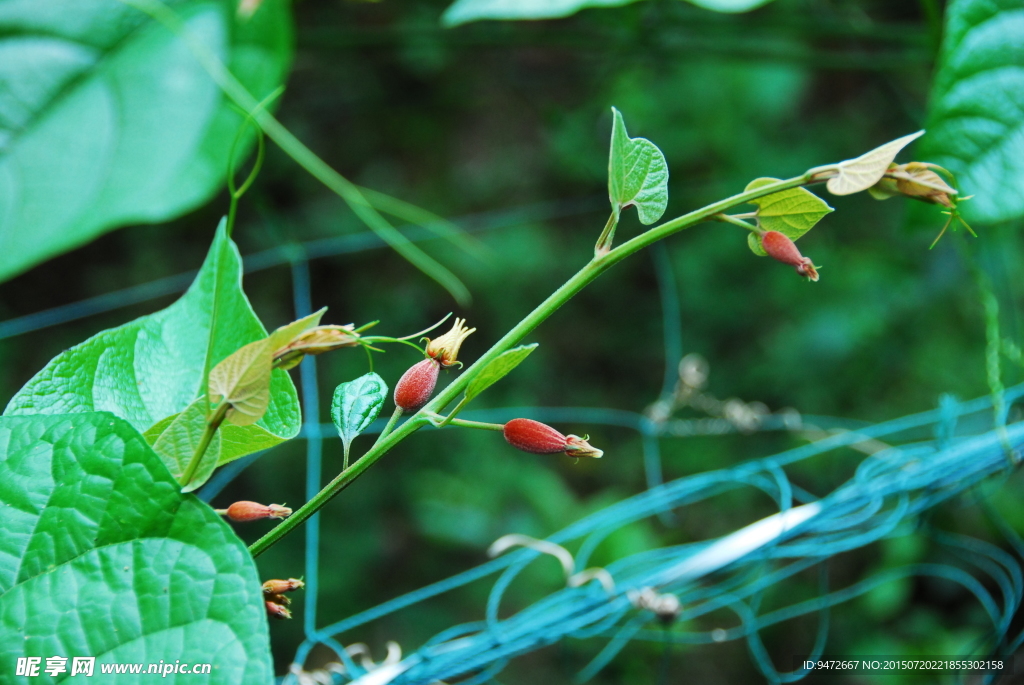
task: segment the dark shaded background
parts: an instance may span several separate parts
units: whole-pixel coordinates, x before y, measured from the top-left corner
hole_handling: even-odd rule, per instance
[[[278,115],[295,134],[348,178],[463,222],[495,256],[485,264],[436,239],[421,245],[465,280],[476,298],[471,308],[455,311],[480,330],[464,345],[462,358],[472,360],[585,262],[608,213],[605,185],[611,104],[622,110],[631,134],[653,139],[665,153],[671,168],[669,218],[740,190],[753,177],[790,177],[812,166],[844,159],[922,127],[938,42],[940,7],[930,2],[780,0],[746,15],[717,15],[675,0],[654,0],[550,22],[485,23],[440,30],[444,0],[297,1],[297,56]],[[976,242],[955,234],[927,250],[945,217],[929,206],[909,222],[906,201],[878,202],[864,195],[825,198],[837,209],[799,244],[823,268],[821,282],[809,285],[783,265],[751,255],[742,231],[726,225],[703,225],[665,242],[677,279],[684,348],[710,361],[710,394],[872,422],[934,407],[941,392],[968,398],[986,393],[983,316],[971,263],[987,271],[1003,304],[1003,333],[1015,338],[1019,244],[1015,226],[989,227]],[[322,512],[321,625],[478,564],[491,540],[510,531],[542,536],[645,487],[639,440],[631,431],[594,425],[559,425],[564,432],[589,433],[607,457],[595,463],[513,453],[495,434],[421,433],[401,446]],[[529,339],[541,345],[526,364],[475,402],[474,406],[591,406],[641,411],[657,398],[665,370],[662,311],[651,255],[642,252],[615,268],[560,311]],[[226,194],[177,222],[118,231],[0,286],[0,318],[7,319],[198,267],[227,201]],[[834,612],[830,654],[960,654],[986,634],[982,611],[964,590],[931,579],[888,585]],[[381,319],[380,332],[403,335],[427,326],[456,307],[444,292],[390,250],[376,250],[312,261],[314,305],[328,305],[331,324]],[[272,146],[264,170],[241,206],[235,235],[244,256],[265,248],[365,231],[340,201]],[[599,683],[757,682],[744,644],[671,649],[636,642],[596,679]],[[712,500],[673,527],[650,521],[627,527],[600,548],[596,564],[644,549],[723,533],[772,511],[771,501],[727,496]],[[989,538],[990,526],[970,500],[934,511],[923,531],[837,558],[828,570],[834,588],[898,562],[947,559],[927,537],[927,524]],[[170,297],[0,342],[0,396],[9,397],[55,354],[90,335],[171,303]],[[342,636],[343,642],[367,641],[377,655],[392,638],[410,651],[441,628],[482,617],[487,581]],[[724,466],[803,443],[797,434],[663,440],[666,479]],[[218,501],[303,502],[303,443],[276,448],[243,474]],[[601,646],[574,640],[516,660],[500,678],[505,683],[565,683]],[[248,276],[245,287],[268,329],[293,319],[290,269],[283,265]],[[794,481],[820,495],[849,477],[860,456],[849,450],[794,468]],[[817,623],[812,616],[763,634],[780,668],[810,648]],[[363,354],[343,351],[318,361],[324,420],[334,385],[367,371]],[[504,611],[520,608],[559,587],[554,563],[536,565],[511,589]],[[302,534],[296,534],[259,559],[267,578],[301,575]],[[272,625],[273,652],[283,673],[301,636],[300,620]],[[1015,480],[984,494],[1020,529],[1024,524]],[[417,357],[410,349],[389,349],[375,367],[391,385]],[[765,609],[817,592],[813,573],[766,596]],[[341,443],[327,442],[325,475],[340,470]],[[631,210],[619,230],[622,239],[641,230]],[[701,626],[733,625],[734,617],[722,613]],[[249,541],[267,528],[257,523],[238,532]]]

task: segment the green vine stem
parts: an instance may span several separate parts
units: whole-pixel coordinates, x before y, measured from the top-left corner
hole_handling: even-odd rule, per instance
[[[389,434],[383,434],[363,456],[342,472],[304,505],[248,548],[254,557],[260,555],[316,512],[401,441],[425,425],[430,425],[430,415],[440,412],[464,391],[473,375],[503,353],[517,344],[576,294],[616,263],[666,237],[713,218],[717,214],[759,198],[778,192],[825,180],[831,167],[817,167],[799,176],[769,184],[738,194],[671,220],[642,233],[604,254],[593,259],[554,292],[508,332],[464,372],[408,420]]]
[[[207,450],[212,439],[222,423],[230,406],[229,402],[223,401],[216,410],[213,416],[208,420],[199,444],[189,462],[179,482],[183,488],[187,486],[194,476]]]

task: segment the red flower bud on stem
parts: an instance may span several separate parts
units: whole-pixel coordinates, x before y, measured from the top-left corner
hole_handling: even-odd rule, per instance
[[[435,388],[441,366],[440,362],[432,358],[428,358],[416,364],[406,371],[395,386],[394,397],[395,404],[404,411],[415,411],[428,402]]]
[[[506,441],[512,446],[523,451],[536,454],[548,454],[563,453],[575,457],[587,457],[600,458],[604,453],[588,444],[587,439],[572,435],[566,436],[548,425],[532,420],[520,418],[512,420],[505,424],[503,431]]]
[[[293,513],[290,508],[275,504],[265,505],[249,501],[240,501],[232,504],[225,510],[217,510],[217,513],[224,515],[231,520],[237,522],[244,522],[271,518],[284,519]]]
[[[795,244],[790,238],[778,231],[767,231],[761,237],[761,244],[767,254],[780,262],[794,266],[798,274],[814,281],[818,281],[819,277],[815,267],[809,258],[802,256]]]
[[[279,594],[296,590],[304,587],[304,582],[300,579],[291,578],[286,580],[276,579],[272,579],[265,582],[262,587],[264,594]]]
[[[290,610],[286,607],[275,602],[269,601],[265,601],[265,607],[269,617],[279,619],[291,619],[292,617]]]

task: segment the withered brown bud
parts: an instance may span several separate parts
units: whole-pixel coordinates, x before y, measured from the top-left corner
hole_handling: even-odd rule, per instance
[[[288,344],[277,350],[273,354],[274,363],[276,368],[289,369],[301,362],[305,355],[310,354],[315,355],[345,347],[356,347],[359,343],[359,334],[355,333],[353,323],[345,326],[330,325],[316,326],[304,332]]]

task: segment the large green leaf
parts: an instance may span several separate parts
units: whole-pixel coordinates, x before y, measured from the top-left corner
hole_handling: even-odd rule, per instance
[[[18,657],[68,657],[94,657],[94,682],[147,683],[154,676],[101,676],[102,663],[211,663],[212,674],[172,677],[165,682],[269,684],[273,678],[262,592],[254,562],[241,541],[213,510],[192,496],[185,495],[134,427],[108,413],[71,415],[0,418],[0,586],[0,681],[28,685],[69,681],[67,673],[59,676],[14,677]]]
[[[57,356],[18,392],[7,407],[4,415],[45,414],[109,411],[125,419],[154,441],[176,415],[205,393],[205,380],[208,370],[246,344],[266,337],[266,332],[253,311],[241,287],[241,258],[222,221],[206,260],[188,292],[168,308],[97,335]],[[232,426],[233,430],[223,437],[220,464],[295,436],[300,428],[300,414],[295,389],[286,372],[277,369],[272,373],[270,405],[260,421],[250,426]]]
[[[545,19],[565,17],[587,8],[612,7],[630,4],[637,0],[457,0],[443,13],[442,22],[446,27],[486,19],[517,20]],[[722,12],[745,12],[766,4],[772,0],[687,0],[692,4],[707,9]]]
[[[668,199],[668,167],[664,156],[658,147],[646,138],[629,138],[622,116],[613,106],[613,128],[611,138],[609,160],[609,197],[616,215],[627,206],[636,206],[641,223],[648,225],[658,220],[666,210]]]
[[[115,0],[0,0],[0,254],[0,281],[123,224],[167,220],[201,204],[224,185],[229,149],[242,121],[181,40],[137,10]],[[167,0],[186,20],[189,30],[226,63],[248,89],[262,98],[282,83],[291,54],[291,26],[287,0],[266,0],[248,22],[236,19],[237,0]]]
[[[940,65],[932,92],[928,122],[929,135],[924,139],[922,159],[944,165],[956,174],[961,194],[976,196],[961,206],[963,213],[974,221],[993,222],[1024,216],[1024,102],[1024,7],[1019,0],[955,0],[948,5],[945,34],[941,52]]]

